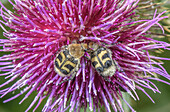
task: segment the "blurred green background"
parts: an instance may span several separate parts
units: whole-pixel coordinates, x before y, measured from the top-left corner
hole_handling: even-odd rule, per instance
[[[150,96],[154,99],[155,103],[155,104],[151,102],[151,100],[143,93],[141,91],[137,91],[140,98],[140,99],[141,100],[137,101],[132,100],[131,104],[134,109],[138,112],[170,112],[170,86],[163,83],[157,82],[158,81],[153,81],[157,86],[161,92],[161,94],[157,93],[155,94],[150,90],[145,89]],[[21,104],[20,105],[18,104],[22,99],[25,96],[23,95],[16,99],[7,103],[3,103],[3,101],[13,96],[17,93],[16,91],[16,93],[12,93],[8,94],[4,97],[0,99],[0,112],[24,112],[29,106],[33,100],[36,94],[36,92],[35,92],[27,99]],[[168,73],[170,73],[170,61],[164,61],[164,66]],[[7,2],[9,0],[0,0],[8,9],[12,9],[11,5]],[[165,52],[160,55],[160,56],[165,57],[169,57],[170,59],[170,51],[165,51]],[[36,112],[41,112],[43,105],[44,103],[45,105],[45,100],[37,110]],[[162,41],[165,41],[169,43],[170,39],[170,37],[165,37],[167,38],[163,38]],[[169,20],[163,21],[164,26],[165,24],[170,25],[170,17]],[[4,77],[0,77],[0,84],[1,84],[6,81],[5,80]],[[3,38],[3,31],[0,27],[0,38]],[[165,7],[170,7],[170,1],[169,0]],[[0,56],[4,55],[2,54],[4,53],[0,52]],[[169,81],[165,79],[163,77],[162,79],[167,81]],[[9,87],[10,85],[6,86],[4,87]],[[169,34],[170,36],[170,31]],[[30,112],[32,111],[31,109]],[[167,31],[166,33],[168,33]]]

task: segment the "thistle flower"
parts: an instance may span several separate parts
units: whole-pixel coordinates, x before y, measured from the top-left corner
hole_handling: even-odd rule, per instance
[[[0,70],[4,72],[0,74],[9,80],[0,85],[0,88],[19,78],[12,86],[0,91],[1,97],[18,89],[19,88],[25,88],[19,93],[3,102],[8,102],[25,93],[27,93],[21,102],[28,98],[33,91],[37,91],[37,95],[28,108],[26,112],[38,101],[37,105],[34,110],[35,111],[42,102],[44,98],[48,97],[45,105],[42,111],[46,112],[51,111],[79,111],[83,107],[85,112],[87,108],[94,112],[104,107],[106,112],[111,112],[111,108],[115,111],[123,111],[122,102],[123,100],[133,112],[134,110],[124,98],[121,91],[124,91],[128,94],[135,100],[140,100],[135,90],[140,90],[150,98],[154,102],[144,89],[145,88],[151,89],[154,92],[160,92],[152,80],[156,80],[170,85],[170,83],[162,80],[157,77],[159,75],[164,77],[170,80],[170,76],[163,67],[161,62],[158,60],[169,60],[169,58],[158,57],[151,55],[150,51],[154,52],[160,49],[164,49],[169,50],[170,44],[150,38],[150,32],[148,31],[152,26],[159,25],[163,31],[163,27],[157,22],[168,17],[162,16],[166,11],[158,14],[156,9],[152,19],[141,19],[139,14],[136,13],[141,10],[137,8],[140,0],[57,0],[14,0],[14,3],[8,0],[13,6],[15,11],[13,12],[9,10],[1,3],[1,17],[4,19],[0,21],[1,28],[4,30],[4,35],[7,39],[0,39],[1,52],[11,52],[11,54],[6,54],[0,57]],[[91,61],[87,60],[84,55],[81,59],[80,67],[73,80],[70,80],[59,85],[64,80],[68,79],[70,77],[62,77],[54,71],[54,64],[55,54],[62,46],[70,44],[74,39],[81,43],[95,42],[104,45],[109,44],[107,45],[116,44],[108,48],[112,51],[112,57],[117,63],[120,69],[111,77],[107,77],[111,82],[104,80],[102,76],[98,74],[91,64]],[[4,26],[8,26],[11,30],[7,31]]]

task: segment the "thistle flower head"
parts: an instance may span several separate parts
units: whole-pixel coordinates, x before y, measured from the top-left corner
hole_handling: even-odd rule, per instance
[[[15,96],[4,101],[5,102],[11,101],[24,93],[27,93],[21,102],[28,98],[33,91],[37,91],[37,95],[26,111],[27,111],[38,101],[37,105],[34,110],[35,111],[44,98],[48,97],[43,109],[44,112],[51,111],[65,111],[69,108],[69,111],[80,111],[81,108],[88,109],[95,112],[103,106],[107,112],[111,112],[111,108],[115,111],[124,111],[122,105],[122,100],[134,111],[122,95],[122,91],[126,92],[135,100],[140,100],[136,92],[137,89],[142,91],[154,102],[150,96],[145,92],[144,88],[150,89],[154,92],[160,92],[154,83],[150,82],[153,80],[157,80],[169,84],[169,83],[157,78],[156,75],[162,76],[170,80],[170,77],[166,71],[162,66],[163,63],[156,60],[170,60],[167,58],[162,58],[151,55],[150,51],[155,51],[158,49],[164,49],[169,50],[170,44],[149,37],[150,33],[148,31],[151,27],[156,25],[161,26],[158,22],[167,17],[163,16],[164,12],[158,14],[156,9],[152,19],[141,19],[139,15],[135,12],[141,11],[137,9],[140,0],[40,0],[14,0],[14,3],[8,0],[13,6],[15,11],[13,12],[9,10],[1,3],[1,16],[4,20],[0,20],[2,29],[4,29],[4,35],[7,39],[0,39],[1,52],[11,52],[11,54],[6,54],[0,57],[0,70],[5,72],[0,74],[2,76],[9,80],[0,85],[2,87],[12,82],[19,77],[20,79],[14,83],[11,87],[1,90],[2,97],[9,93],[14,91],[19,88],[25,88]],[[106,81],[92,66],[91,61],[85,58],[90,54],[86,52],[80,60],[80,66],[74,78],[61,84],[59,83],[71,77],[62,77],[54,71],[54,67],[55,53],[61,50],[61,47],[70,44],[75,40],[79,43],[85,43],[94,42],[104,47],[111,45],[108,49],[111,49],[112,59],[116,61],[118,69],[112,77],[108,76]],[[7,31],[3,26],[8,26],[11,30]]]

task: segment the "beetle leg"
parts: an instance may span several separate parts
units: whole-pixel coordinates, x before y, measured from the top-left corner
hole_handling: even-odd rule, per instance
[[[62,81],[58,84],[58,86],[64,83],[65,82],[66,82],[73,79],[75,77],[76,73],[76,71],[75,71],[70,78],[67,79]]]
[[[106,81],[113,84],[114,83],[107,78],[105,76],[101,75],[105,81]]]

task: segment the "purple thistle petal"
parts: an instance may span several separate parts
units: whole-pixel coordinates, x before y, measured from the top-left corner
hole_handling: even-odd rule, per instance
[[[140,90],[147,95],[152,102],[155,103],[154,101],[148,94],[145,90],[138,86],[135,87]]]
[[[41,95],[38,103],[34,109],[33,112],[37,111],[36,110],[39,106],[46,96],[41,97]]]

